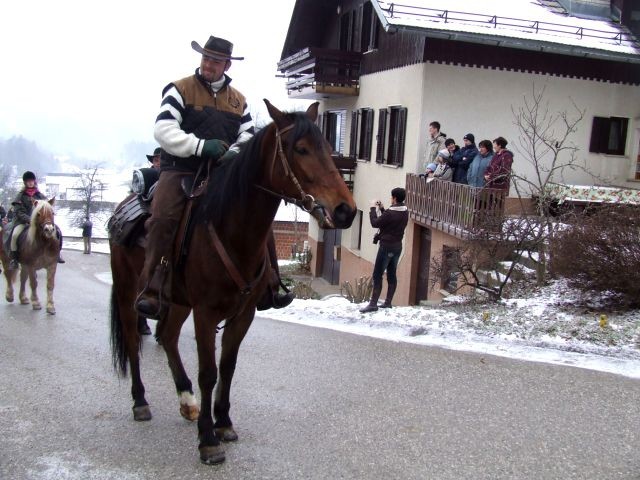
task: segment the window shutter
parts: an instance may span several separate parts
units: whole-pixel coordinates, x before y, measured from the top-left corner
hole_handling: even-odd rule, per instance
[[[387,109],[379,109],[379,118],[377,138],[376,163],[384,163],[385,136],[386,131]]]
[[[610,127],[610,123],[609,118],[601,117],[594,117],[593,119],[589,150],[590,152],[597,153],[606,153],[608,149],[608,138]]]
[[[612,117],[610,120],[609,131],[607,145],[607,153],[614,155],[625,155],[626,140],[628,124],[628,119],[616,117]]]
[[[400,166],[403,166],[403,161],[405,144],[406,132],[407,112],[407,108],[400,108],[399,111],[397,126],[397,147],[396,149],[397,155],[395,159],[395,163]]]
[[[365,129],[364,138],[364,153],[363,157],[368,161],[372,160],[371,159],[372,136],[374,117],[374,111],[371,109],[367,110]]]
[[[353,111],[352,113],[350,133],[350,148],[349,152],[350,156],[355,158],[357,156],[358,136],[358,120],[360,113],[359,111]]]

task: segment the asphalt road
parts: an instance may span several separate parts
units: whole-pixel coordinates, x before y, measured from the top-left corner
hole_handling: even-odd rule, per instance
[[[130,379],[118,379],[112,370],[108,339],[107,307],[110,287],[95,276],[109,271],[107,256],[65,252],[67,263],[59,268],[55,293],[57,316],[0,300],[0,479],[379,479],[640,479],[640,382],[623,377],[567,367],[546,365],[392,342],[257,318],[241,349],[232,395],[232,417],[240,440],[226,446],[227,461],[219,466],[204,466],[198,460],[196,426],[179,417],[177,398],[162,349],[146,336],[143,352],[143,377],[154,416],[151,422],[137,423],[131,418]],[[192,324],[188,321],[181,338],[181,349],[187,369],[196,385],[196,358]],[[41,278],[40,297],[44,298],[44,282]]]

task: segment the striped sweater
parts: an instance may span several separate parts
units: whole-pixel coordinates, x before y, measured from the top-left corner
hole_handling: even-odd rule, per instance
[[[195,74],[167,85],[164,89],[160,112],[155,123],[154,136],[164,150],[161,159],[161,169],[168,170],[196,171],[202,160],[201,156],[205,139],[219,139],[229,144],[231,149],[237,152],[240,144],[249,140],[254,134],[254,125],[244,96],[237,90],[230,86],[231,78],[225,74],[219,81],[211,83],[204,81],[197,69]]]

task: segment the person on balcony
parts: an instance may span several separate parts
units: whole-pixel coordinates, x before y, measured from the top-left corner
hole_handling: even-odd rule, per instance
[[[506,149],[508,141],[502,137],[498,137],[493,141],[494,153],[491,161],[484,174],[485,184],[487,188],[503,190],[507,196],[509,193],[511,172],[513,160],[513,153]]]
[[[374,243],[379,243],[379,247],[372,276],[373,282],[373,290],[369,304],[360,310],[361,314],[375,311],[379,309],[378,302],[382,289],[382,277],[386,270],[388,286],[386,298],[379,308],[391,308],[393,299],[397,286],[396,271],[402,249],[402,241],[408,221],[408,210],[404,203],[406,193],[404,188],[396,187],[391,192],[391,206],[386,210],[380,201],[373,201],[369,213],[371,226],[380,230],[374,237]],[[376,214],[379,208],[381,215]]]
[[[467,174],[467,182],[469,186],[481,188],[485,186],[484,174],[493,156],[493,150],[491,141],[487,140],[481,140],[478,145],[479,150],[477,154],[470,164]]]
[[[428,130],[429,134],[427,147],[422,167],[422,171],[426,171],[428,164],[435,162],[438,152],[445,147],[446,134],[440,132],[441,125],[438,121],[434,121],[429,124]]]
[[[467,174],[470,164],[478,153],[475,143],[475,138],[473,134],[469,133],[463,137],[464,146],[457,151],[449,158],[448,163],[453,170],[452,180],[454,183],[467,184]]]

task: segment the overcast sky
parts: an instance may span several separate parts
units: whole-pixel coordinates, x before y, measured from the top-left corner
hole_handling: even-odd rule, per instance
[[[245,57],[244,61],[235,61],[228,73],[233,79],[233,84],[247,96],[252,110],[259,111],[259,119],[265,120],[262,108],[262,97],[282,108],[303,108],[305,104],[290,102],[287,98],[283,79],[274,78],[295,0],[172,1],[158,0],[113,0],[106,2],[63,0],[21,0],[3,3],[0,33],[1,70],[0,81],[0,140],[15,135],[23,135],[56,154],[72,153],[100,160],[118,157],[124,144],[130,141],[153,142],[153,124],[159,108],[162,88],[168,83],[192,74],[200,62],[200,55],[189,47],[192,39],[203,45],[211,34],[234,42],[234,54]]]

